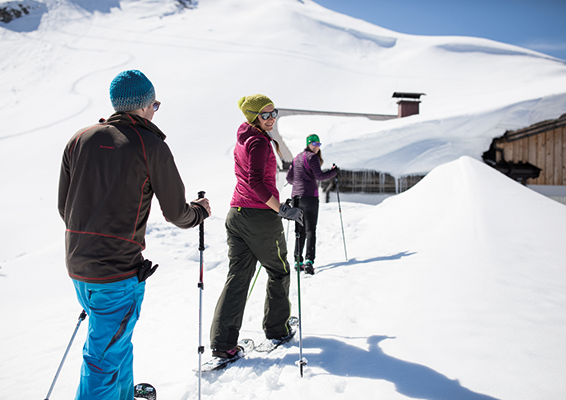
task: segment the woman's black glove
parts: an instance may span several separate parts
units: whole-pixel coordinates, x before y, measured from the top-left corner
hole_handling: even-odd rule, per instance
[[[290,220],[294,220],[302,226],[303,224],[303,210],[299,208],[291,206],[289,200],[285,203],[281,203],[281,206],[278,215],[283,218]]]
[[[336,171],[336,176],[340,177],[340,169],[335,165],[337,164],[333,164],[332,168],[330,169]]]

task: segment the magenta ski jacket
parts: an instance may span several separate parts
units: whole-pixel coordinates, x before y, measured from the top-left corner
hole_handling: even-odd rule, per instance
[[[276,179],[277,165],[275,155],[271,145],[271,139],[257,128],[246,122],[239,127],[237,134],[237,140],[234,151],[235,169],[235,173],[237,181],[230,204],[231,207],[240,207],[249,208],[268,209],[270,207],[265,204],[272,196],[279,201],[279,193],[276,186]]]

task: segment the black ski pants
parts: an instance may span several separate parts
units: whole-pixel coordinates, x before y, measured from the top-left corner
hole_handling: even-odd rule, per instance
[[[212,349],[221,350],[232,350],[237,344],[250,284],[255,272],[258,259],[268,275],[264,308],[263,329],[267,338],[279,338],[288,335],[288,322],[291,312],[291,305],[289,299],[290,271],[287,259],[287,250],[283,226],[280,217],[272,209],[231,208],[226,219],[226,226],[228,241],[229,270],[226,282],[215,309],[210,335]]]
[[[297,206],[303,210],[303,225],[298,225],[299,233],[298,248],[296,243],[296,245],[294,253],[295,261],[303,262],[305,260],[309,260],[314,261],[316,254],[316,230],[319,208],[319,198],[314,196],[306,196],[304,197],[294,196],[294,205]],[[306,252],[304,260],[302,254],[306,244]]]

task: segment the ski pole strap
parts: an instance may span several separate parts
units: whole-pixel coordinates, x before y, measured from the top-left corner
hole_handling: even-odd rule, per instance
[[[142,264],[142,265],[138,271],[138,280],[140,283],[146,281],[155,271],[158,267],[160,265],[156,264],[156,265],[152,267],[152,263],[149,259],[145,259]]]

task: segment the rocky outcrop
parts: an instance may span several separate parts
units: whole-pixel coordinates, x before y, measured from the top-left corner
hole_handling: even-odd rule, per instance
[[[4,6],[0,6],[0,22],[8,23],[15,19],[19,18],[25,15],[29,14],[31,7],[23,4],[14,4],[16,5]]]

